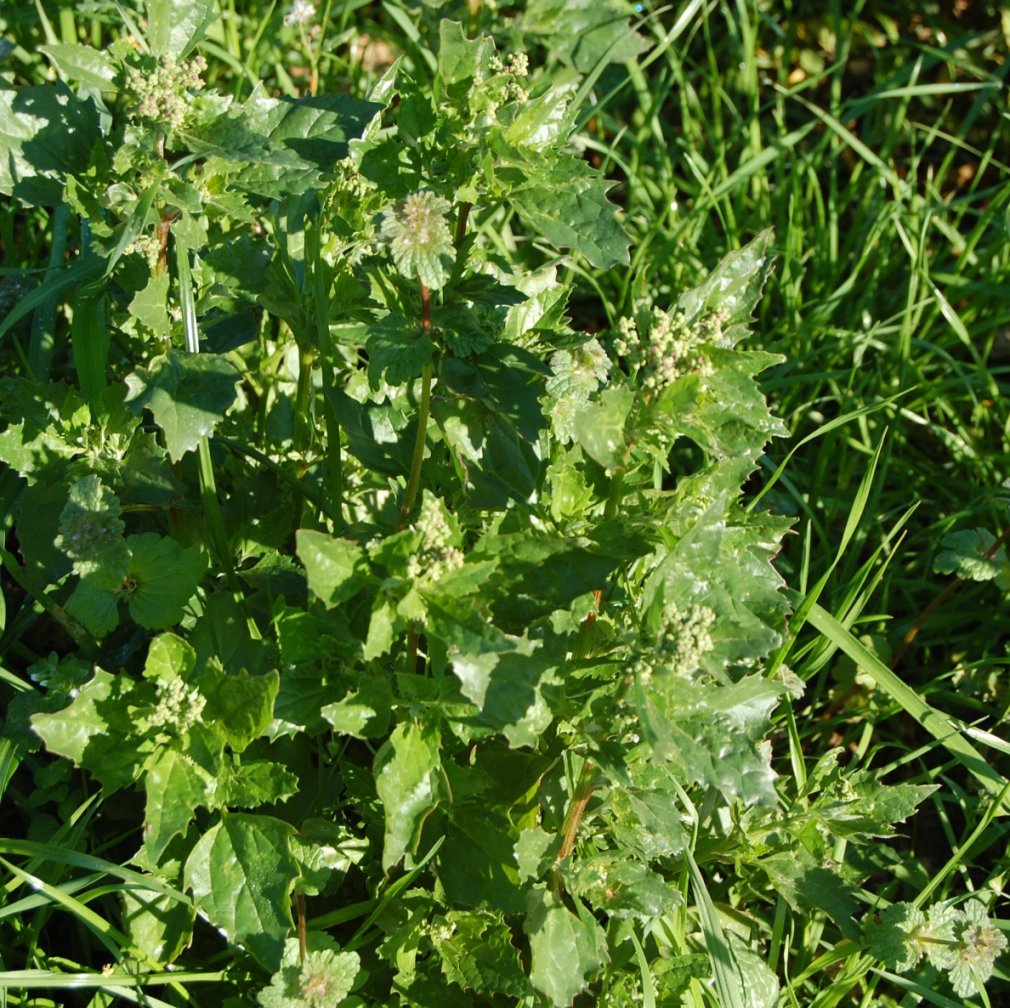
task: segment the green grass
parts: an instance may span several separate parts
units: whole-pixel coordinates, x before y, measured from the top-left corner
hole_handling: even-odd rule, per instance
[[[942,784],[903,837],[880,852],[890,874],[866,901],[950,898],[990,886],[1001,891],[1010,868],[1006,823],[993,803],[1010,771],[1010,747],[1001,741],[1008,704],[1007,596],[992,584],[965,584],[932,613],[892,673],[885,668],[905,634],[952,578],[931,572],[939,540],[951,530],[981,526],[999,535],[1008,516],[1000,485],[1007,478],[1010,364],[1010,125],[1004,117],[1007,39],[995,4],[971,3],[962,21],[897,2],[816,5],[688,2],[644,12],[642,30],[654,43],[634,67],[606,69],[582,107],[586,154],[614,179],[634,244],[631,266],[589,279],[577,266],[576,326],[606,330],[647,290],[671,301],[724,255],[771,225],[778,259],[756,327],[762,347],[784,355],[785,362],[765,376],[765,389],[794,439],[774,443],[764,464],[765,506],[796,517],[795,531],[779,561],[800,613],[780,657],[807,685],[775,741],[780,771],[798,777],[824,751],[840,746],[853,765],[889,768],[888,781]],[[128,882],[120,869],[75,854],[73,828],[14,868],[4,860],[0,878],[18,899],[1,915],[28,949],[57,913],[69,920],[70,947],[121,942],[123,936],[89,904]],[[800,1006],[956,1004],[942,995],[870,969],[857,948],[823,945],[816,920],[802,927],[771,905],[766,920],[752,923],[793,982],[782,1003]],[[271,92],[301,92],[307,80],[305,61],[279,46],[269,28],[273,4],[224,2],[225,16],[207,48],[212,85],[243,95],[260,79]],[[404,30],[419,12],[390,4],[332,4],[328,53],[319,60],[320,90],[365,93],[378,72],[348,60],[348,42],[359,34],[384,39],[424,73],[419,43]],[[112,6],[97,3],[91,16],[51,3],[44,26],[30,4],[8,5],[5,34],[16,43],[6,69],[20,84],[47,73],[35,50],[45,40],[107,42]],[[6,270],[44,268],[62,237],[57,220],[0,208],[0,245]],[[69,329],[43,305],[9,334],[34,361],[65,353]],[[989,986],[991,1004],[1010,1004],[1010,977],[999,971]],[[44,863],[52,870],[30,899],[20,884]],[[60,1004],[59,991],[17,1001],[0,990],[0,1003]],[[176,978],[179,985],[221,979],[209,954],[207,975]],[[948,717],[976,731],[950,738]],[[509,241],[500,219],[483,226]],[[0,840],[0,853],[29,855]],[[88,875],[63,874],[70,864]]]

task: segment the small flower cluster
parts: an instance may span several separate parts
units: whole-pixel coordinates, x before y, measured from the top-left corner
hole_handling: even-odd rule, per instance
[[[496,54],[490,60],[491,70],[503,77],[502,90],[495,104],[502,105],[509,101],[524,102],[529,96],[524,87],[519,83],[520,78],[529,77],[529,57],[524,53],[512,53],[506,62],[502,63],[501,57]]]
[[[316,12],[316,5],[306,0],[294,0],[285,16],[283,20],[286,26],[298,26],[306,24],[312,20]]]
[[[181,736],[201,720],[206,700],[196,687],[187,687],[184,681],[179,677],[166,680],[160,680],[157,685],[158,702],[153,713],[147,719],[148,726],[152,728],[167,728],[174,734]]]
[[[59,532],[54,544],[73,560],[75,572],[83,576],[102,568],[124,574],[129,553],[122,537],[125,527],[120,517],[121,509],[119,500],[111,490],[103,485],[98,476],[90,475],[80,480],[71,488],[68,502],[61,512],[59,522]]]
[[[394,262],[400,273],[409,278],[416,278],[430,288],[439,290],[448,278],[448,272],[442,257],[451,257],[454,251],[451,232],[446,215],[452,210],[449,201],[429,191],[423,191],[409,195],[399,204],[387,209],[384,213],[380,235],[389,242]]]
[[[933,904],[927,914],[908,903],[897,903],[888,908],[869,929],[870,949],[888,967],[902,972],[913,969],[924,956],[936,969],[946,971],[955,992],[963,998],[976,992],[992,974],[996,958],[1008,948],[1008,940],[1001,930],[990,920],[984,904],[978,899],[970,899],[960,909],[945,903]]]
[[[426,492],[414,530],[422,535],[423,548],[408,559],[407,574],[412,579],[436,583],[448,573],[461,567],[464,561],[464,553],[451,545],[453,534],[439,501]]]
[[[128,244],[124,250],[124,254],[136,253],[143,257],[152,271],[159,263],[162,253],[162,244],[155,235],[138,235],[133,241]]]
[[[713,367],[703,352],[705,346],[718,343],[724,325],[729,319],[728,313],[719,311],[706,316],[691,325],[681,312],[670,313],[654,307],[647,323],[647,332],[643,335],[635,318],[622,318],[618,326],[620,335],[615,342],[615,351],[624,358],[642,386],[651,393],[656,393],[672,384],[684,374],[695,373],[704,378],[712,373]]]
[[[672,603],[664,607],[661,626],[646,655],[640,656],[633,665],[633,672],[639,683],[647,683],[657,670],[687,678],[693,678],[700,669],[703,657],[713,650],[714,642],[710,632],[716,621],[716,614],[706,606],[693,605],[684,611]]]
[[[199,89],[202,85],[202,74],[206,69],[206,60],[201,56],[181,63],[171,56],[162,56],[153,67],[129,67],[126,77],[126,90],[132,95],[134,114],[139,118],[174,130],[184,123],[190,104],[190,91]]]

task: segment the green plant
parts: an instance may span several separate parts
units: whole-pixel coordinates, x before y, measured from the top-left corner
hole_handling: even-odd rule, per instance
[[[232,96],[202,85],[203,57],[193,55],[215,12],[206,0],[151,0],[146,23],[104,49],[53,42],[44,50],[67,82],[0,89],[0,102],[22,131],[5,139],[0,189],[32,207],[63,207],[81,255],[44,276],[1,325],[13,338],[0,444],[10,525],[3,555],[12,603],[2,638],[11,698],[4,733],[13,804],[30,816],[35,793],[54,796],[27,841],[3,841],[11,893],[49,875],[3,916],[5,985],[22,991],[74,983],[108,996],[150,997],[148,987],[172,984],[171,998],[195,1004],[202,983],[227,984],[234,1003],[289,1004],[715,1004],[756,1008],[819,985],[825,956],[866,974],[874,962],[912,969],[856,923],[865,880],[885,862],[880,843],[936,789],[848,766],[833,749],[806,768],[799,744],[775,754],[802,683],[785,666],[788,597],[773,564],[791,520],[746,505],[743,493],[770,439],[785,435],[755,379],[781,357],[745,346],[752,313],[773,270],[772,233],[759,232],[676,298],[639,291],[613,307],[614,324],[591,337],[568,320],[572,259],[600,272],[626,264],[629,247],[606,181],[571,146],[586,86],[565,73],[538,73],[450,19],[435,24],[431,58],[394,64],[364,98]],[[623,13],[569,61],[584,72],[641,50]],[[775,958],[787,924],[813,916],[827,934],[786,982]],[[23,327],[29,316],[66,301],[69,332]],[[974,926],[994,955],[1001,943],[968,902],[949,941]],[[32,629],[65,633],[59,654],[37,654]],[[46,929],[53,915],[77,922],[71,941]],[[954,984],[985,979],[981,956]],[[50,844],[38,842],[54,818],[67,821]],[[974,751],[945,744],[969,765]]]

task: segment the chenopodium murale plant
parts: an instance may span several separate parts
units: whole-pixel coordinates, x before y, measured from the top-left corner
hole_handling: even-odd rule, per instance
[[[926,912],[909,903],[894,903],[867,925],[865,937],[869,951],[887,967],[902,972],[914,970],[924,958],[937,970],[946,973],[956,994],[965,998],[979,991],[991,976],[997,959],[1008,947],[1007,936],[990,918],[986,906],[980,899],[970,898],[959,906],[949,903],[934,903]]]

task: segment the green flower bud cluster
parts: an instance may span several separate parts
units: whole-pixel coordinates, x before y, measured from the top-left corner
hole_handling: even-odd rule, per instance
[[[903,972],[913,969],[924,957],[937,969],[947,972],[954,991],[963,998],[978,991],[992,974],[996,958],[1008,948],[1008,939],[990,919],[984,905],[979,899],[971,899],[958,908],[945,903],[933,904],[926,913],[909,903],[894,903],[868,929],[869,950],[889,968]]]
[[[157,687],[158,701],[154,711],[147,719],[148,726],[152,728],[166,728],[176,735],[182,735],[201,720],[206,700],[196,687],[188,687],[180,677],[170,679],[159,681]]]
[[[525,53],[519,52],[510,54],[504,64],[497,54],[490,60],[490,67],[503,78],[496,106],[512,101],[519,102],[525,102],[528,98],[528,91],[519,83],[519,79],[529,77],[529,58]]]
[[[715,312],[691,324],[681,312],[670,313],[654,307],[646,322],[646,333],[642,333],[635,318],[622,318],[618,325],[620,335],[615,341],[615,351],[624,359],[642,387],[652,393],[658,392],[672,384],[683,375],[694,372],[704,378],[712,373],[713,368],[703,351],[704,347],[717,344],[729,315],[723,311]]]
[[[464,561],[464,553],[452,545],[453,534],[439,501],[426,492],[414,530],[422,535],[423,546],[420,551],[410,556],[407,567],[408,576],[413,580],[424,580],[434,584],[448,573],[461,567]]]
[[[694,605],[683,611],[673,603],[664,607],[661,626],[646,654],[639,657],[633,665],[633,672],[638,682],[647,683],[657,671],[691,679],[699,672],[703,657],[714,649],[714,642],[710,632],[716,621],[716,614],[706,606]]]
[[[150,269],[154,269],[159,262],[162,252],[162,245],[158,238],[153,235],[139,235],[124,248],[124,254],[136,253],[141,255],[146,261]]]
[[[60,514],[58,535],[54,544],[72,559],[76,573],[85,576],[101,569],[117,574],[125,573],[128,562],[128,550],[122,537],[125,527],[120,517],[121,509],[119,500],[111,490],[103,485],[98,476],[90,475],[80,480],[71,488],[68,502]]]
[[[199,89],[202,85],[202,74],[206,69],[206,60],[201,56],[181,63],[171,56],[163,56],[153,66],[129,67],[126,76],[126,90],[132,98],[133,113],[137,118],[172,129],[178,128],[185,120],[190,101],[190,91]]]

